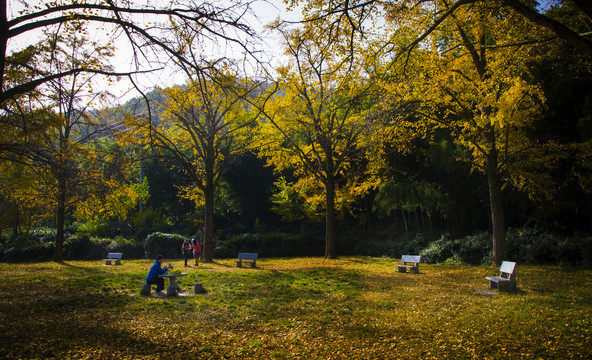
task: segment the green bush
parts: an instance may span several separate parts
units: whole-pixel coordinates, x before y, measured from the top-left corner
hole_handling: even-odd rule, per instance
[[[70,260],[77,259],[95,259],[96,257],[92,256],[91,246],[91,242],[88,236],[78,234],[73,236],[72,236],[65,240],[64,249],[65,258]]]
[[[422,262],[429,263],[440,263],[454,256],[457,249],[455,243],[448,234],[443,234],[440,238],[432,242],[425,248],[419,253],[422,257]]]
[[[4,245],[4,250],[2,256],[3,261],[12,262],[39,261],[44,261],[51,260],[54,254],[56,230],[43,228],[34,230],[27,234],[23,233],[19,234],[8,239]]]
[[[298,234],[291,234],[278,232],[256,234],[246,233],[233,236],[228,239],[218,241],[214,251],[214,257],[221,258],[229,258],[236,257],[239,252],[253,252],[258,253],[260,257],[277,257],[300,256],[318,256],[322,254],[324,244],[321,240]]]
[[[471,235],[455,240],[456,247],[455,257],[463,263],[474,265],[479,265],[491,259],[492,249],[492,235],[486,232]]]
[[[563,239],[559,242],[558,247],[559,257],[561,264],[573,266],[581,266],[589,268],[592,267],[592,236],[588,235],[580,235],[578,234],[572,237]]]
[[[456,239],[452,239],[448,234],[444,234],[438,239],[432,242],[424,249],[420,253],[422,256],[422,262],[431,263],[442,263],[446,261],[454,261],[466,264],[478,265],[490,260],[492,245],[491,234],[486,233],[478,233],[460,238]]]
[[[561,236],[539,228],[510,228],[507,233],[508,257],[512,260],[524,263],[538,264],[547,263],[556,263],[559,259],[559,243],[565,240]]]
[[[354,246],[354,251],[350,253],[353,255],[372,256],[381,257],[385,256],[395,258],[399,258],[403,255],[415,255],[420,253],[429,243],[422,233],[405,233],[396,238],[389,238],[385,239],[373,238],[368,240],[360,241]],[[357,237],[366,238],[362,234]]]
[[[358,242],[355,246],[353,250],[353,254],[358,254],[364,256],[369,256],[380,257],[384,256],[389,257],[397,257],[398,250],[395,241],[391,240],[386,240],[374,238]]]
[[[186,237],[181,235],[156,232],[147,236],[144,247],[146,258],[154,258],[158,255],[161,255],[169,259],[173,259],[182,257],[181,248],[183,241]]]
[[[103,259],[110,252],[122,252],[124,259],[136,259],[145,257],[145,253],[143,243],[138,242],[133,239],[128,239],[118,236],[113,239],[107,238],[93,237],[89,238],[85,236],[75,235],[70,237],[66,240],[64,248],[66,259],[72,260],[77,259],[92,260]]]

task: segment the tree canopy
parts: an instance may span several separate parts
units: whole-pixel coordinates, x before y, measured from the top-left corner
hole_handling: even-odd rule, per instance
[[[287,1],[287,7],[302,9],[301,22],[275,20],[264,29],[277,38],[283,55],[270,64],[261,60],[263,34],[250,22],[251,2],[178,1],[142,4],[120,0],[49,1],[12,7],[4,0],[0,6],[0,195],[4,208],[16,215],[2,217],[4,227],[18,236],[24,227],[48,225],[56,228],[56,260],[62,259],[67,229],[102,223],[123,234],[164,229],[202,238],[207,262],[239,232],[298,228],[309,237],[310,223],[322,224],[316,234],[328,259],[364,241],[351,233],[395,239],[414,230],[435,237],[449,232],[462,237],[475,230],[492,231],[493,262],[499,263],[508,257],[508,227],[531,225],[586,230],[592,229],[590,152],[592,141],[592,32],[592,10],[585,0],[560,0],[544,5],[522,0],[411,0]],[[97,76],[127,77],[138,96],[124,104],[110,104],[109,86],[98,88]],[[142,76],[161,70],[182,76],[184,82],[145,90],[139,83]],[[126,48],[132,59],[122,71]],[[282,222],[261,208],[281,214]]]

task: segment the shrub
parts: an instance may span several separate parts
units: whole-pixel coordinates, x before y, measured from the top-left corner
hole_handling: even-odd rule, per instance
[[[415,255],[420,253],[429,243],[422,233],[405,233],[397,238],[380,239],[376,238],[371,239],[358,242],[354,247],[353,255],[374,256],[385,256],[395,258],[399,258],[403,255]]]
[[[119,236],[114,238],[115,239],[94,237],[90,238],[78,236],[73,236],[66,241],[65,247],[66,259],[84,259],[91,260],[102,259],[110,252],[122,252],[124,259],[145,258],[145,253],[143,243],[138,242],[133,239],[127,239]]]
[[[145,249],[144,247],[145,241],[138,241],[132,238],[125,238],[120,236],[116,236],[113,240],[111,240],[107,247],[108,252],[119,252],[123,253],[124,258],[133,259],[141,258],[145,258]]]
[[[147,236],[144,247],[146,258],[154,258],[158,255],[162,255],[166,258],[173,259],[182,257],[181,248],[183,241],[186,237],[176,234],[168,234],[157,232]]]
[[[66,259],[94,259],[95,257],[89,255],[91,252],[91,242],[88,236],[82,235],[74,235],[65,240],[64,247],[64,254]]]
[[[446,261],[450,261],[474,265],[478,265],[483,263],[491,258],[492,245],[491,234],[486,233],[478,233],[457,239],[451,239],[449,235],[445,234],[438,239],[429,244],[429,246],[421,251],[422,258],[422,262],[433,263],[441,263]]]
[[[455,240],[455,246],[456,250],[454,254],[457,259],[466,264],[477,265],[482,264],[491,259],[492,249],[492,236],[488,233],[484,232],[471,235]]]
[[[422,262],[431,263],[440,263],[452,257],[456,251],[455,247],[456,245],[452,239],[451,240],[449,234],[443,234],[440,238],[432,242],[424,249],[420,253]]]
[[[539,264],[544,263],[554,263],[558,261],[559,257],[559,236],[539,228],[512,228],[507,231],[508,257],[512,260],[525,263]]]
[[[575,236],[569,238],[565,238],[559,241],[558,246],[559,259],[560,263],[565,265],[586,267],[588,268],[592,267],[592,236],[576,234]]]
[[[8,239],[4,245],[3,258],[4,261],[12,262],[35,261],[45,261],[53,258],[55,245],[55,235],[56,233],[54,229],[37,229],[27,234],[19,234]]]
[[[276,257],[299,256],[318,256],[322,254],[323,248],[323,242],[319,239],[314,238],[298,234],[291,234],[279,232],[272,232],[268,233],[256,234],[247,233],[236,235],[228,239],[218,241],[214,251],[214,257],[223,258],[229,258],[236,257],[239,252],[254,252],[258,253],[260,257]]]

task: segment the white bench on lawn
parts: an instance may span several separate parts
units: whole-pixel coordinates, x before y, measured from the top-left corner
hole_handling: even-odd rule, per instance
[[[490,276],[485,278],[490,281],[490,289],[498,289],[498,291],[501,291],[502,287],[507,287],[509,291],[514,291],[516,288],[516,278],[515,269],[516,263],[508,261],[503,261],[500,268],[500,276]]]
[[[111,264],[117,265],[121,265],[121,263],[122,253],[108,253],[106,258],[103,259],[104,262],[105,260],[105,265],[113,265]]]
[[[398,271],[403,273],[407,272],[408,268],[410,273],[418,274],[419,272],[419,265],[421,258],[421,256],[411,255],[403,255],[401,258],[402,265],[397,265],[398,269]]]
[[[258,257],[258,253],[239,253],[238,256],[238,260],[236,261],[237,267],[242,267],[242,263],[244,262],[246,263],[250,263],[251,268],[255,268],[256,266],[256,261]]]

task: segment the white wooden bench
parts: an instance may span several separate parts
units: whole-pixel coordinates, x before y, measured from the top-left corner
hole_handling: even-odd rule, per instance
[[[258,253],[239,253],[238,256],[238,260],[236,261],[237,267],[242,267],[242,263],[244,262],[246,263],[250,263],[251,268],[255,268],[256,266],[256,261],[258,257]]]
[[[503,261],[500,268],[500,276],[490,276],[485,278],[490,281],[490,289],[498,289],[498,291],[501,291],[502,287],[506,288],[510,291],[514,291],[516,288],[516,278],[515,269],[516,263],[508,261]]]
[[[409,269],[409,273],[419,274],[419,265],[421,257],[422,256],[410,255],[403,255],[401,258],[402,265],[397,265],[398,271],[403,273],[407,272],[407,269]]]
[[[108,253],[106,258],[103,259],[104,262],[105,260],[105,265],[113,265],[111,264],[117,265],[121,265],[121,263],[122,253]]]

